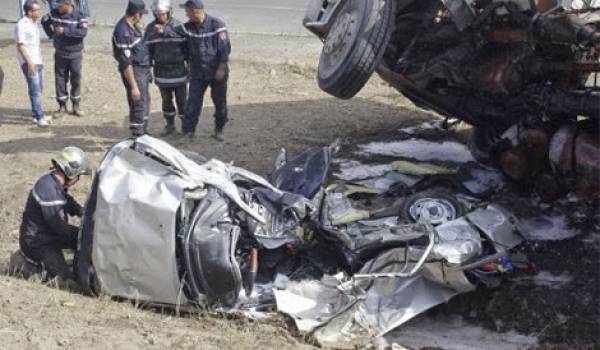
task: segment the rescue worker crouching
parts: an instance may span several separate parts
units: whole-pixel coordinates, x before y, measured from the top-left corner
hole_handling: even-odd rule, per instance
[[[82,208],[68,192],[79,180],[80,176],[91,173],[90,163],[86,154],[80,149],[76,147],[66,147],[60,154],[52,160],[54,170],[38,179],[30,193],[27,200],[20,230],[19,243],[21,251],[25,257],[41,266],[42,270],[48,274],[48,279],[58,277],[66,282],[77,280],[71,267],[67,263],[63,254],[62,249],[77,249],[78,227],[68,224],[68,215],[82,217]]]
[[[154,74],[154,81],[159,87],[162,100],[162,109],[166,124],[161,136],[166,136],[175,132],[175,116],[183,117],[187,95],[187,86],[188,74],[185,56],[185,37],[176,32],[176,28],[182,24],[172,16],[172,8],[169,0],[155,0],[152,6],[152,11],[156,19],[147,26],[145,36],[145,41],[149,51]]]
[[[84,114],[80,108],[81,75],[82,63],[82,53],[84,46],[83,42],[88,30],[88,21],[75,7],[74,0],[58,0],[55,7],[50,13],[43,17],[41,22],[44,30],[48,38],[52,40],[55,49],[54,64],[56,98],[59,105],[59,110],[52,115],[56,118],[61,118],[67,111],[66,105],[69,95],[72,103],[72,112],[75,116],[82,117]],[[71,83],[70,96],[67,90],[67,83]]]
[[[124,85],[126,90],[129,109],[130,132],[133,137],[139,137],[147,132],[150,105],[149,84],[151,79],[150,66],[150,59],[148,50],[143,39],[142,28],[140,28],[142,16],[148,12],[145,8],[144,0],[129,0],[125,16],[118,21],[113,32],[112,43],[113,53],[114,57],[118,63],[118,68]]]
[[[190,141],[194,139],[195,131],[202,109],[204,94],[209,86],[211,89],[211,97],[215,106],[215,127],[213,137],[223,142],[223,129],[228,120],[227,109],[227,87],[229,71],[228,63],[231,47],[225,24],[219,19],[209,15],[205,12],[202,0],[187,0],[183,6],[190,21],[178,27],[178,31],[187,38],[187,48],[190,71],[190,82],[186,107],[182,127],[184,139]]]

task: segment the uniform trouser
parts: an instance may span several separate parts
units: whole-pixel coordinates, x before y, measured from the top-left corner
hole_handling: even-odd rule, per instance
[[[211,89],[211,97],[215,107],[215,112],[214,116],[215,122],[215,129],[220,130],[224,127],[228,120],[227,113],[227,89],[228,75],[220,81],[213,78],[209,80],[194,78],[190,82],[188,97],[185,110],[185,114],[182,125],[182,132],[195,132],[202,109],[204,94],[209,86]]]
[[[167,125],[174,125],[174,120],[176,115],[183,115],[185,110],[185,106],[187,97],[187,87],[184,83],[183,85],[171,87],[159,87],[161,95],[162,101],[162,109]],[[176,100],[174,105],[173,100]]]
[[[30,247],[21,245],[21,249],[26,256],[31,259],[42,265],[43,269],[49,273],[49,277],[52,278],[58,276],[65,280],[70,279],[77,280],[72,269],[67,263],[62,251],[64,249],[70,249],[75,250],[77,247],[77,236],[73,235],[72,237],[65,239],[57,239],[54,243],[35,247]]]
[[[132,98],[130,85],[125,76],[123,70],[121,73],[122,80],[126,90],[129,109],[129,113],[130,129],[132,136],[140,136],[146,133],[148,122],[150,107],[149,85],[151,76],[149,67],[133,66],[134,77],[141,95],[140,101],[135,102]]]
[[[69,97],[67,84],[70,83],[71,87],[70,92],[70,99],[74,104],[79,102],[80,98],[81,74],[82,62],[82,58],[81,56],[74,58],[66,58],[57,53],[54,55],[55,61],[54,70],[55,68],[55,80],[56,98],[59,105],[65,105]]]

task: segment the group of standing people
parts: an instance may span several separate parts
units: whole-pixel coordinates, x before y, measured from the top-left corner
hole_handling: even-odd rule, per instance
[[[193,141],[201,112],[206,91],[210,87],[212,99],[215,105],[213,138],[224,141],[223,130],[228,120],[227,105],[228,61],[231,47],[227,30],[223,21],[206,13],[203,0],[188,0],[183,4],[189,21],[183,24],[173,17],[173,11],[170,0],[154,0],[151,8],[155,19],[146,28],[142,27],[142,16],[148,12],[143,0],[129,0],[125,15],[116,25],[112,37],[113,54],[125,89],[129,108],[130,133],[133,138],[147,133],[150,111],[150,99],[149,86],[153,79],[160,89],[165,126],[160,136],[165,136],[175,133],[177,117],[181,118],[181,130],[184,140]],[[84,41],[88,31],[88,18],[79,10],[80,4],[74,0],[51,0],[51,12],[41,17],[41,0],[25,0],[22,7],[23,16],[16,25],[14,35],[17,46],[17,58],[27,82],[34,123],[41,127],[47,127],[52,119],[62,117],[69,112],[67,104],[71,101],[71,114],[80,117],[84,115],[80,106],[81,94],[81,76]],[[54,62],[55,87],[58,110],[51,116],[45,115],[42,107],[43,73],[44,69],[40,46],[40,31],[37,24],[39,18],[46,34],[55,47]]]
[[[88,24],[87,18],[82,15],[75,6],[74,0],[54,0],[54,9],[44,16],[41,16],[41,4],[39,0],[26,0],[23,4],[23,17],[18,21],[14,31],[14,36],[17,47],[17,58],[27,82],[32,111],[32,122],[41,127],[48,126],[52,117],[45,115],[42,108],[43,74],[44,68],[40,45],[40,31],[37,23],[40,17],[45,34],[52,40],[55,49],[54,64],[56,97],[59,107],[53,118],[62,117],[67,111],[67,102],[70,96],[72,104],[72,113],[77,116],[83,116],[80,106],[81,74],[83,45],[83,41],[87,33]],[[70,91],[67,89],[70,82]]]
[[[202,0],[188,0],[183,4],[189,21],[184,24],[172,17],[172,7],[169,0],[155,0],[152,5],[152,11],[155,19],[146,28],[144,32],[140,25],[143,15],[147,13],[143,0],[130,0],[125,15],[116,25],[113,36],[113,54],[118,63],[122,80],[126,90],[129,107],[130,129],[132,136],[140,136],[147,132],[150,102],[149,85],[152,78],[151,67],[153,67],[153,77],[161,92],[163,115],[166,123],[161,137],[176,132],[175,120],[178,115],[182,120],[182,134],[185,140],[194,140],[206,90],[210,87],[212,99],[215,105],[215,124],[213,138],[223,142],[223,129],[228,120],[227,113],[227,100],[228,60],[231,47],[225,24],[220,20],[207,14]]]

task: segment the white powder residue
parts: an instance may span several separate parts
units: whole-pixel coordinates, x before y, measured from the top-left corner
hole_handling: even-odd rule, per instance
[[[340,172],[333,175],[342,180],[348,181],[361,180],[369,178],[378,177],[384,176],[387,172],[391,171],[391,166],[387,164],[366,165],[358,161],[351,160],[339,164]]]
[[[541,271],[533,277],[533,280],[536,285],[544,287],[548,287],[554,289],[559,289],[572,281],[574,277],[566,273],[563,273],[559,275],[555,275],[547,271]]]
[[[435,142],[417,139],[413,139],[391,142],[375,142],[359,146],[361,150],[359,154],[370,154],[390,156],[406,158],[410,158],[423,161],[442,161],[460,163],[466,163],[475,161],[468,148],[463,144],[449,141],[441,142]]]
[[[544,216],[521,219],[521,229],[522,227],[524,237],[530,240],[561,240],[571,238],[579,234],[576,230],[569,228],[565,217],[561,215],[557,216]]]
[[[430,122],[426,122],[411,126],[399,129],[399,131],[409,134],[414,134],[422,131],[429,130],[441,130],[442,128],[442,121],[428,121]]]
[[[471,170],[471,174],[472,178],[468,180],[463,182],[463,185],[473,193],[482,193],[492,188],[499,188],[503,187],[505,182],[502,173],[494,169],[476,168]]]
[[[451,316],[429,317],[421,315],[388,334],[384,337],[387,344],[396,344],[413,349],[419,349],[427,347],[440,348],[447,350],[478,350],[482,349],[491,350],[524,350],[534,347],[538,342],[536,337],[522,335],[513,331],[504,333],[499,333],[466,323],[460,316]]]

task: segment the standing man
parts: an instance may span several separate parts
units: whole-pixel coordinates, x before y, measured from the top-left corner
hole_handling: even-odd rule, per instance
[[[43,65],[40,44],[40,32],[36,22],[41,16],[41,6],[39,0],[26,0],[23,6],[25,16],[17,22],[14,32],[14,36],[17,48],[17,56],[18,62],[25,76],[28,86],[28,91],[31,103],[33,116],[33,122],[40,127],[45,127],[49,125],[49,118],[43,114],[42,105],[43,77]]]
[[[113,34],[112,41],[113,53],[114,57],[118,63],[118,68],[124,85],[126,90],[129,109],[130,130],[132,137],[136,137],[141,136],[147,132],[150,104],[149,85],[151,77],[149,52],[143,38],[141,23],[142,16],[148,12],[145,8],[144,0],[129,0],[125,15],[116,25]]]
[[[162,100],[162,109],[166,124],[161,136],[171,135],[175,130],[175,119],[177,115],[183,116],[186,100],[188,74],[185,59],[185,38],[176,32],[176,28],[182,24],[172,16],[172,8],[169,0],[154,0],[152,7],[155,20],[148,25],[146,29],[145,40],[149,50],[151,62],[153,66],[154,80],[159,87]],[[176,108],[173,102],[175,98]]]
[[[81,77],[83,42],[88,30],[88,20],[75,8],[73,0],[56,0],[56,8],[42,18],[42,26],[48,38],[52,40],[55,50],[54,61],[56,98],[59,106],[59,110],[53,114],[54,118],[60,118],[67,112],[66,103],[69,98],[69,94],[67,90],[67,85],[70,80],[71,87],[70,92],[70,97],[72,104],[72,112],[75,116],[82,117],[83,113],[80,108],[80,95]]]
[[[225,25],[221,20],[206,14],[202,0],[187,0],[184,5],[189,21],[179,27],[179,31],[187,38],[187,46],[190,68],[190,80],[189,95],[186,106],[182,127],[185,139],[193,141],[196,128],[202,108],[204,94],[209,86],[211,89],[211,97],[215,106],[215,125],[213,137],[220,141],[224,140],[223,129],[228,120],[227,113],[227,84],[229,71],[228,60],[231,48],[229,39]]]
[[[82,207],[68,193],[68,189],[74,186],[79,180],[80,176],[92,172],[87,154],[77,147],[65,147],[60,154],[52,160],[53,170],[39,178],[30,193],[27,200],[20,229],[19,240],[20,249],[26,257],[41,265],[44,270],[48,272],[51,278],[58,276],[65,281],[75,280],[74,273],[65,260],[62,249],[76,249],[78,237],[78,227],[68,224],[68,216],[82,216]]]

